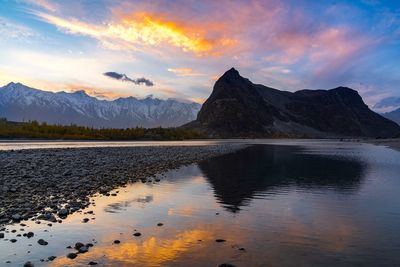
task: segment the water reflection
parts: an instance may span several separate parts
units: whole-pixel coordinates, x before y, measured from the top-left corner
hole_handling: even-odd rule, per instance
[[[146,206],[144,205],[153,201],[153,195],[147,195],[145,196],[139,196],[138,198],[127,201],[122,201],[109,204],[104,208],[104,211],[110,213],[118,213],[124,211],[129,207],[130,207],[132,203],[139,203],[141,207],[142,207]]]
[[[241,206],[246,206],[253,197],[259,194],[272,194],[282,192],[289,186],[294,186],[302,188],[320,188],[333,189],[343,193],[355,192],[359,187],[361,183],[365,166],[364,164],[356,159],[311,154],[309,153],[302,153],[304,148],[294,146],[257,145],[231,154],[204,161],[199,164],[200,169],[211,184],[218,199],[229,211],[238,212]]]
[[[137,183],[118,189],[119,194],[106,197],[99,194],[91,200],[97,204],[89,208],[94,219],[82,224],[82,219],[88,216],[85,212],[72,214],[61,224],[46,225],[29,221],[23,232],[20,225],[9,226],[4,240],[0,240],[0,266],[22,266],[28,260],[39,266],[87,266],[90,261],[98,262],[100,266],[218,266],[223,263],[241,266],[400,266],[400,231],[400,204],[398,191],[400,187],[400,153],[368,145],[352,146],[345,144],[345,149],[314,143],[303,148],[287,146],[268,146],[250,147],[244,151],[170,171],[160,183]],[[88,252],[72,260],[65,256],[73,250],[67,248],[77,242],[95,244]],[[16,236],[30,230],[36,234],[32,239]],[[39,246],[36,241],[41,238],[49,242],[49,246]],[[58,256],[53,262],[41,262],[51,255]],[[140,237],[132,236],[135,231],[142,233]],[[17,238],[17,243],[10,243],[9,238]],[[215,239],[223,239],[227,242],[218,243]],[[114,240],[121,240],[120,244],[114,244]]]

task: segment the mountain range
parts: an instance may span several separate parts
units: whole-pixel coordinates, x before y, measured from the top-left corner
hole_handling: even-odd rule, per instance
[[[363,137],[385,138],[396,136],[400,133],[400,126],[390,120],[385,118],[369,109],[356,90],[345,87],[340,87],[329,90],[301,90],[293,93],[276,89],[253,83],[240,75],[238,71],[233,68],[226,72],[216,81],[212,93],[203,105],[199,112],[196,120],[183,126],[187,129],[195,129],[206,133],[212,136],[225,138],[234,137]]]
[[[48,123],[66,125],[73,124],[98,128],[103,127],[122,128],[135,127],[137,126],[149,128],[156,127],[172,127],[179,126],[195,119],[201,105],[193,102],[189,103],[182,102],[172,99],[163,100],[151,97],[140,99],[134,97],[120,98],[112,101],[106,100],[101,100],[88,95],[83,91],[78,91],[73,93],[61,92],[55,93],[31,88],[19,83],[12,83],[0,88],[0,116],[12,121],[24,121],[35,120]]]
[[[397,123],[400,124],[400,108],[397,109],[390,112],[384,113],[381,115],[383,116],[391,120],[392,120]]]

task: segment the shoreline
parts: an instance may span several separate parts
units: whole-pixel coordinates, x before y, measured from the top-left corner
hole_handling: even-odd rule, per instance
[[[38,221],[42,220],[54,223],[61,223],[68,215],[91,205],[90,196],[99,193],[106,195],[113,189],[132,183],[140,181],[144,183],[149,182],[155,183],[161,181],[154,176],[176,168],[198,162],[205,159],[233,152],[247,146],[243,144],[216,144],[204,146],[131,147],[76,148],[20,150],[10,151],[0,151],[0,225],[18,223],[27,220]]]
[[[400,139],[398,138],[396,139],[379,139],[363,140],[363,142],[372,144],[380,146],[384,146],[392,149],[398,151],[400,151]]]

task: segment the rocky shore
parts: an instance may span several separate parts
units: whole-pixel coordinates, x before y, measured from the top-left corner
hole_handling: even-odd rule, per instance
[[[54,223],[60,222],[70,214],[90,205],[90,196],[97,193],[108,195],[111,190],[132,182],[158,182],[157,174],[211,157],[235,151],[244,147],[243,145],[233,144],[207,146],[161,147],[138,147],[53,149],[6,151],[0,152],[0,225],[31,219],[38,223],[42,220]]]

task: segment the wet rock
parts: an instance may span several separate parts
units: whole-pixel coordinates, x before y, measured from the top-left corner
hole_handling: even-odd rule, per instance
[[[38,244],[44,246],[48,245],[48,242],[42,239],[39,239],[37,242]]]
[[[17,222],[21,220],[22,218],[23,217],[19,214],[13,214],[11,217],[12,220]]]
[[[78,255],[75,253],[68,253],[67,256],[67,258],[71,259],[75,259]]]
[[[56,256],[51,256],[47,258],[49,259],[47,260],[52,261],[56,259]]]
[[[87,223],[89,220],[89,218],[84,218],[82,221],[82,223]]]
[[[4,238],[5,234],[4,236],[4,233],[0,233],[0,239]]]
[[[97,265],[98,263],[94,261],[91,261],[87,264],[92,266],[93,265]]]
[[[161,226],[165,225],[162,223],[158,223],[157,226],[161,227]]]
[[[136,232],[132,235],[136,237],[142,236],[141,235],[141,233],[140,232]]]
[[[74,247],[77,251],[78,250],[82,247],[84,246],[84,244],[80,242],[77,242]]]
[[[34,264],[29,261],[27,262],[22,266],[25,267],[34,267]]]
[[[116,244],[120,244],[121,243],[120,240],[114,240],[114,242],[112,243]]]
[[[58,212],[58,216],[61,218],[66,218],[69,214],[69,210],[64,208],[65,209],[60,209]]]
[[[89,251],[89,248],[88,247],[84,245],[85,246],[82,246],[78,249],[79,253],[85,253]]]
[[[14,243],[18,241],[15,239],[10,239],[10,242]]]
[[[31,238],[35,235],[34,234],[33,232],[30,232],[26,233],[26,235],[27,238]]]
[[[222,239],[216,239],[215,242],[221,243],[222,242],[226,242],[226,240]]]

